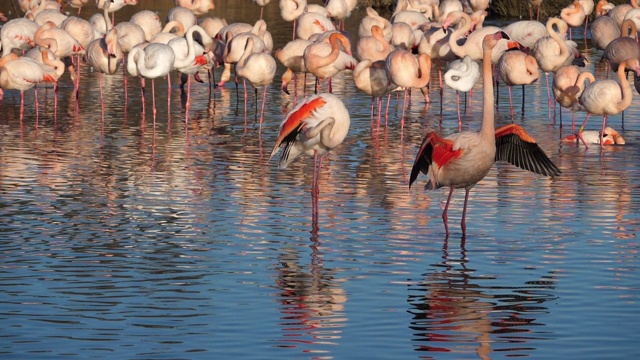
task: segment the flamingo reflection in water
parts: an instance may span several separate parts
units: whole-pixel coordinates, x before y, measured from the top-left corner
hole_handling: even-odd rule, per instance
[[[495,285],[496,277],[486,274],[478,274],[470,264],[464,239],[458,251],[450,248],[446,240],[442,252],[442,261],[431,265],[430,269],[418,280],[410,282],[408,300],[410,306],[408,312],[413,315],[409,327],[413,332],[415,351],[435,353],[442,352],[451,352],[462,358],[490,359],[490,354],[495,351],[507,352],[507,356],[530,356],[535,347],[525,345],[538,340],[544,331],[538,330],[536,335],[534,330],[545,324],[536,319],[549,311],[543,304],[558,298],[553,292],[555,279],[553,274],[547,274],[512,285]]]

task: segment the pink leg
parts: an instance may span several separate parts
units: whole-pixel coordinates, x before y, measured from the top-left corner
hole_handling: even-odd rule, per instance
[[[449,236],[448,221],[448,209],[452,195],[454,191],[454,187],[455,186],[451,185],[449,194],[447,200],[444,210],[442,214],[442,218],[444,223],[446,235],[447,237]]]
[[[463,235],[463,236],[466,235],[466,214],[468,201],[470,190],[470,188],[466,188],[465,191],[465,197],[464,201],[462,217],[461,222],[461,227]]]
[[[265,105],[267,92],[267,86],[264,87],[263,96],[261,109],[260,118],[260,123],[261,125],[263,121],[263,117]]]
[[[408,89],[405,89],[404,92],[404,96],[402,113],[401,122],[401,129],[403,129],[404,123],[405,113],[407,98],[408,93]]]
[[[152,79],[152,103],[153,109],[154,127],[155,125],[155,121],[157,112],[156,108],[155,97],[155,79]]]
[[[514,110],[512,100],[512,91],[511,86],[508,86],[508,90],[510,103],[510,114],[513,119],[514,116]]]
[[[103,113],[104,113],[104,109],[105,107],[103,98],[102,83],[102,75],[100,72],[98,73],[99,81],[100,92],[101,108]]]
[[[583,143],[588,150],[588,146],[582,135],[582,133],[591,114],[589,113],[588,112],[584,122],[583,123],[578,132],[578,137]]]
[[[168,88],[167,93],[167,104],[168,114],[170,114],[171,95],[171,85],[170,74],[167,74],[167,84]]]
[[[142,77],[140,77],[140,84],[141,94],[142,110],[142,114],[145,114],[146,112],[145,93],[145,79]]]
[[[187,79],[187,99],[185,109],[185,125],[188,121],[188,117],[190,109],[190,92],[191,80],[191,76],[188,76]]]
[[[457,109],[458,115],[458,130],[461,131],[462,131],[461,113],[460,108],[460,97],[459,92],[460,91],[456,90]]]

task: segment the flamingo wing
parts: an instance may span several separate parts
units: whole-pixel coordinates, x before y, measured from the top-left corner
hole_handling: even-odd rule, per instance
[[[276,154],[284,142],[285,147],[281,162],[286,162],[286,160],[289,156],[289,151],[291,147],[296,140],[298,135],[302,130],[304,126],[304,120],[312,116],[314,111],[320,107],[326,104],[326,100],[319,96],[300,104],[296,109],[295,107],[283,122],[282,121],[280,132],[273,150],[270,156],[270,159]]]
[[[520,126],[515,124],[512,124],[501,127],[496,130],[496,152],[495,161],[506,161],[525,170],[538,174],[552,177],[557,176],[562,172],[558,168],[547,156],[532,137]]]
[[[444,138],[434,132],[430,132],[424,138],[413,165],[410,177],[409,188],[415,180],[420,172],[427,174],[432,163],[435,162],[437,166],[441,168],[451,161],[460,157],[464,153],[462,148],[454,150],[454,141],[449,139]]]

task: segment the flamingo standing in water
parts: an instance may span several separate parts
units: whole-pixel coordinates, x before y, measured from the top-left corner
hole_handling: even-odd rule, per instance
[[[169,74],[173,67],[175,59],[175,55],[173,49],[168,45],[157,43],[149,43],[144,46],[140,45],[133,47],[128,54],[127,67],[127,72],[132,76],[140,76],[142,95],[143,111],[144,113],[144,79],[151,79],[152,85],[152,100],[154,123],[156,116],[155,93],[155,78],[166,76]]]
[[[0,89],[12,89],[19,90],[21,95],[20,118],[22,120],[24,116],[24,91],[33,88],[38,82],[51,82],[55,83],[64,72],[64,64],[60,61],[56,59],[49,59],[49,50],[42,48],[41,52],[43,64],[29,57],[24,56],[20,57],[13,53],[8,54],[0,59]],[[37,115],[38,109],[37,92],[35,100]],[[46,65],[51,64],[52,66]]]
[[[425,54],[420,54],[417,59],[410,51],[401,48],[397,48],[387,56],[385,65],[390,78],[393,83],[404,90],[404,95],[401,122],[401,129],[404,125],[404,121],[407,97],[410,88],[417,88],[421,89],[426,88],[430,80],[429,76],[432,63],[431,58]],[[428,104],[428,92],[426,98]]]
[[[88,46],[85,53],[85,57],[88,64],[98,73],[99,80],[101,107],[104,113],[104,100],[102,88],[102,73],[112,75],[116,73],[124,55],[118,43],[118,34],[116,28],[111,28],[103,38],[93,40]]]
[[[633,94],[629,83],[626,77],[625,68],[631,69],[638,75],[640,75],[640,61],[636,58],[632,58],[624,61],[618,66],[618,74],[619,82],[608,79],[602,79],[594,81],[587,87],[583,91],[579,99],[580,104],[584,106],[585,110],[590,114],[603,115],[602,130],[603,135],[606,127],[608,115],[615,115],[623,111],[630,106],[633,98]],[[589,118],[588,115],[579,131],[582,132]],[[603,144],[601,140],[601,150]]]
[[[297,20],[305,11],[307,4],[307,0],[280,0],[279,5],[281,12],[281,16],[285,21],[289,22],[293,22],[293,39],[296,39],[296,34]]]
[[[417,154],[410,176],[409,187],[416,179],[420,172],[427,174],[429,179],[426,189],[435,189],[447,185],[450,189],[446,204],[442,215],[447,238],[449,233],[447,212],[454,189],[465,188],[465,197],[461,223],[463,238],[466,233],[466,212],[469,194],[472,187],[486,176],[495,161],[507,161],[523,169],[547,176],[557,176],[561,172],[546,155],[531,136],[527,134],[523,128],[516,124],[506,125],[496,130],[494,123],[494,96],[492,84],[491,52],[499,40],[508,37],[503,31],[484,37],[483,44],[483,84],[484,90],[482,123],[480,132],[465,131],[453,134],[444,138],[434,132],[427,133]]]
[[[372,101],[371,116],[373,121],[374,103],[378,103],[378,126],[380,125],[382,101],[382,96],[389,94],[398,87],[391,80],[387,71],[384,60],[373,61],[369,59],[365,59],[357,64],[353,71],[353,76],[356,87],[372,97]],[[387,102],[387,109],[388,107],[388,100]]]
[[[332,94],[325,93],[310,96],[292,109],[281,123],[279,134],[269,160],[279,151],[280,147],[284,147],[279,163],[279,168],[284,169],[297,158],[303,154],[314,157],[314,164],[312,194],[314,221],[317,216],[317,203],[319,192],[318,178],[323,156],[343,142],[349,130],[350,124],[350,118],[349,113],[344,104],[338,97]]]
[[[525,99],[524,92],[524,85],[528,85],[531,84],[539,79],[540,75],[538,64],[534,57],[518,50],[519,51],[506,51],[500,58],[498,65],[499,72],[502,79],[508,87],[510,106],[510,115],[514,117],[514,112],[511,87],[514,85],[522,85],[523,95],[523,112]]]
[[[257,107],[258,87],[263,85],[264,89],[260,117],[260,124],[262,124],[267,92],[267,88],[273,81],[276,71],[277,65],[275,59],[267,52],[254,52],[254,37],[247,38],[244,52],[237,64],[236,71],[237,75],[247,80],[254,87]],[[245,100],[245,116],[247,105],[247,90],[245,86],[244,90]]]
[[[472,90],[480,75],[480,71],[478,63],[472,60],[470,56],[466,56],[462,59],[456,60],[449,63],[446,68],[444,76],[444,80],[447,85],[457,91],[456,94],[458,117],[458,128],[460,132],[462,129],[462,125],[460,109],[460,91],[465,92]]]

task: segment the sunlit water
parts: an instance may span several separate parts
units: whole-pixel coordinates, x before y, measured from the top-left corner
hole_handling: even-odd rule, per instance
[[[39,115],[34,114],[33,90],[26,93],[25,119],[19,120],[20,93],[9,90],[0,104],[0,323],[0,355],[8,359],[78,358],[83,359],[385,358],[482,359],[511,357],[592,359],[630,359],[640,356],[638,247],[640,108],[637,98],[623,116],[612,116],[609,123],[623,133],[628,145],[600,150],[559,143],[560,137],[569,134],[571,114],[563,109],[563,128],[546,104],[545,79],[527,87],[524,110],[520,88],[515,88],[516,122],[525,126],[564,173],[552,180],[500,163],[471,192],[465,240],[459,227],[464,191],[455,192],[449,215],[452,234],[446,241],[441,216],[447,190],[423,191],[424,177],[409,192],[408,175],[421,140],[428,129],[447,134],[457,131],[455,92],[447,87],[441,103],[436,71],[432,72],[431,105],[427,107],[419,91],[414,91],[401,130],[402,96],[392,96],[388,125],[377,130],[370,120],[370,98],[357,90],[349,72],[334,79],[334,93],[344,99],[353,120],[347,140],[323,163],[317,224],[313,224],[310,193],[312,161],[306,158],[281,171],[269,158],[281,120],[293,104],[293,98],[279,91],[280,66],[276,81],[268,90],[264,124],[258,124],[252,88],[245,120],[242,86],[237,97],[233,81],[213,91],[211,101],[207,84],[192,83],[193,102],[187,124],[175,75],[168,113],[165,80],[156,80],[158,114],[154,123],[147,91],[147,116],[142,118],[139,83],[130,77],[126,102],[122,75],[104,78],[105,112],[100,111],[98,77],[84,67],[79,105],[75,105],[68,75],[64,75],[56,102],[52,88],[38,87]],[[260,13],[257,5],[220,2],[213,15],[234,21],[254,22]],[[277,1],[272,1],[264,13],[278,47],[289,40],[291,25],[280,22]],[[463,120],[465,128],[479,129],[482,87],[477,85]],[[511,123],[505,89],[502,85],[497,123]],[[596,63],[601,54],[588,49],[589,67],[603,78],[605,66]],[[357,11],[347,25],[354,38],[363,10]],[[141,9],[143,4],[116,15],[118,21]],[[594,117],[588,127],[598,130],[601,118]]]

